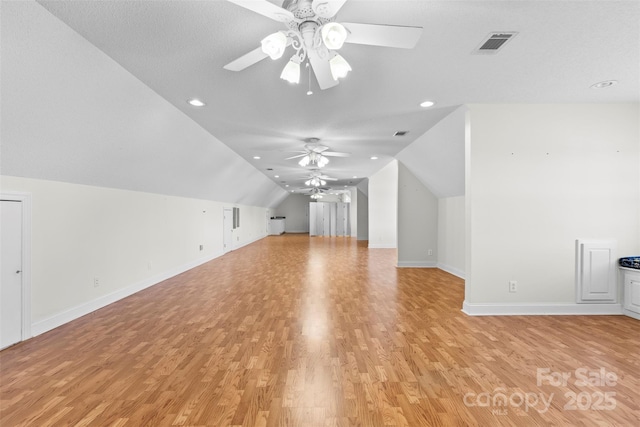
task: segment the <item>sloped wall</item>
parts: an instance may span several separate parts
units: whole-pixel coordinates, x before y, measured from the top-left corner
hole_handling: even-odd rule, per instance
[[[1,34],[2,146],[2,174],[210,200],[256,206],[270,207],[278,204],[288,194],[255,168],[103,53],[35,2],[3,2]]]

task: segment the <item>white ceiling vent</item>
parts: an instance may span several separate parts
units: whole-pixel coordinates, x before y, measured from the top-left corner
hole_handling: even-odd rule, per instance
[[[515,32],[493,32],[488,35],[479,45],[473,52],[475,54],[494,54],[498,52],[503,46],[515,37],[519,33]]]

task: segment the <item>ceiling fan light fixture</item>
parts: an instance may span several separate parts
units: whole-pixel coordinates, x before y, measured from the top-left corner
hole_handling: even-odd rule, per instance
[[[340,78],[345,78],[348,72],[352,70],[350,66],[346,60],[340,55],[336,54],[329,62],[331,73],[334,80],[338,80]]]
[[[305,167],[310,164],[310,157],[309,155],[305,155],[298,163],[300,166]]]
[[[298,84],[300,79],[300,64],[292,59],[285,65],[285,66],[281,74],[280,78],[287,81],[291,83]]]
[[[316,163],[319,168],[321,168],[325,166],[329,163],[329,159],[327,157],[320,155],[316,156],[318,157]]]
[[[340,49],[343,45],[348,35],[346,28],[342,25],[336,22],[331,22],[326,24],[322,27],[321,32],[322,39],[324,43],[327,48],[332,50],[336,50]]]
[[[283,54],[286,48],[287,44],[287,37],[281,32],[276,32],[264,38],[261,42],[262,51],[266,54],[273,60],[279,59]]]

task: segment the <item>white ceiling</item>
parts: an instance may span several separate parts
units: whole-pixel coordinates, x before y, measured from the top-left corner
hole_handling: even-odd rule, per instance
[[[353,153],[349,158],[333,158],[323,173],[340,179],[335,185],[355,184],[373,173],[463,103],[583,103],[638,102],[640,98],[640,1],[373,1],[349,0],[338,14],[337,21],[420,26],[425,29],[415,49],[410,50],[347,44],[340,50],[342,55],[354,70],[336,87],[321,92],[312,76],[313,96],[306,96],[308,80],[304,72],[298,87],[278,78],[288,56],[275,61],[267,59],[241,72],[225,71],[222,66],[258,46],[264,36],[282,29],[284,25],[223,0],[207,1],[38,1],[41,5],[278,184],[301,187],[305,171],[293,160],[283,160],[302,147],[304,138],[317,137],[332,150]],[[471,54],[490,31],[518,31],[518,35],[496,55]],[[594,82],[615,79],[620,83],[607,89],[590,89]],[[208,104],[199,110],[185,102],[195,96]],[[422,110],[417,104],[426,99],[436,100],[436,108]],[[393,137],[396,130],[410,131],[405,137]]]

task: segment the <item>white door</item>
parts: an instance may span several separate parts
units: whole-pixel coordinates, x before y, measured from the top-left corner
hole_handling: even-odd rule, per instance
[[[0,293],[0,349],[4,348],[21,341],[22,337],[22,203],[18,201],[3,201],[0,206],[0,268],[1,272]]]
[[[226,253],[232,250],[233,217],[233,209],[229,208],[224,208],[223,213],[223,229],[224,227],[223,236],[223,253]]]
[[[323,231],[322,236],[331,236],[331,208],[330,203],[323,202],[321,203],[322,207],[322,223]]]
[[[309,206],[309,232],[310,236],[314,236],[318,234],[317,227],[317,212],[316,203],[314,202],[310,202],[308,208]]]

